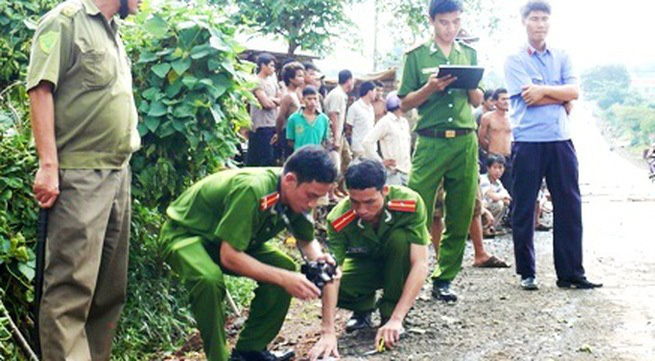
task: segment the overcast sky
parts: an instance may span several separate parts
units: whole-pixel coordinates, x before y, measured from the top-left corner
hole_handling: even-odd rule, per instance
[[[551,0],[553,11],[551,18],[551,30],[549,36],[549,44],[566,49],[572,56],[575,66],[580,70],[596,65],[611,63],[622,63],[630,66],[655,63],[655,46],[653,45],[655,2],[648,0]],[[340,69],[349,68],[360,75],[372,71],[373,33],[373,0],[368,0],[351,10],[351,18],[358,25],[363,42],[362,49],[354,52],[347,49],[343,41],[338,45],[333,55],[318,63],[329,76],[335,73]],[[490,69],[500,69],[506,54],[525,41],[525,32],[521,25],[518,10],[525,0],[496,0],[501,24],[496,36],[501,41],[492,41],[483,34],[473,34],[482,38],[476,46]],[[379,47],[381,52],[390,51],[397,45],[387,40],[391,37],[383,29],[379,29]],[[428,38],[431,34],[425,34],[422,38]],[[388,17],[394,14],[382,14]]]

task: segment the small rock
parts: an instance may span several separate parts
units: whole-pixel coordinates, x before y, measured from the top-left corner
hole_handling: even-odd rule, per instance
[[[583,344],[578,350],[578,352],[592,353],[592,349],[590,345],[586,344]]]
[[[408,331],[409,333],[424,334],[428,331],[425,330],[420,328],[412,328],[408,329]]]

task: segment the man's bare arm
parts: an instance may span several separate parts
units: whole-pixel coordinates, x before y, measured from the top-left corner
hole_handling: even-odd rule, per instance
[[[428,274],[428,258],[429,252],[427,246],[412,244],[410,246],[410,271],[404,285],[402,294],[388,322],[380,328],[379,328],[375,339],[376,343],[383,339],[387,347],[393,347],[399,339],[399,332],[402,327],[402,321],[405,317],[414,303],[423,285]]]
[[[280,107],[276,121],[276,134],[280,135],[286,123],[286,117],[289,110],[292,99],[290,95],[286,95],[281,99]]]
[[[251,256],[232,247],[229,242],[221,242],[220,253],[220,261],[222,266],[235,273],[255,280],[259,282],[269,283],[277,285],[285,289],[288,293],[297,298],[302,299],[308,299],[317,298],[320,294],[320,290],[303,275],[297,272],[294,272],[262,263]]]
[[[469,103],[475,108],[479,107],[482,102],[484,98],[484,94],[482,90],[475,88],[477,89],[470,89],[467,91],[469,100]]]
[[[42,208],[51,208],[59,195],[58,158],[55,136],[54,113],[53,84],[43,81],[28,92],[30,100],[31,120],[32,129],[35,140],[39,161],[39,168],[35,177],[33,188],[35,197]]]
[[[479,143],[481,148],[488,152],[489,142],[488,136],[488,132],[490,124],[490,117],[488,114],[484,114],[481,119],[481,120],[478,137],[479,139]]]
[[[341,129],[338,129],[339,121],[339,113],[334,111],[328,113],[328,117],[330,121],[330,128],[332,136],[332,142],[334,143],[335,147],[340,148]]]
[[[405,317],[414,303],[424,283],[429,271],[428,262],[428,247],[423,245],[411,244],[410,247],[410,272],[404,285],[402,295],[395,308],[391,316],[391,319],[402,321]]]
[[[338,294],[340,283],[340,279],[336,279],[325,285],[323,289],[322,302],[322,324],[321,337],[318,342],[314,345],[310,351],[310,360],[314,361],[320,358],[329,359],[330,356],[339,357],[337,342],[337,337],[335,327],[335,321],[336,309],[338,298]]]

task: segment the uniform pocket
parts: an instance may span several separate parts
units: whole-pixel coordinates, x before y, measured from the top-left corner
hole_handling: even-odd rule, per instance
[[[104,50],[99,50],[93,49],[86,52],[81,53],[80,60],[82,67],[83,77],[83,85],[89,89],[101,89],[111,84],[116,78],[116,70],[115,63],[109,54]]]

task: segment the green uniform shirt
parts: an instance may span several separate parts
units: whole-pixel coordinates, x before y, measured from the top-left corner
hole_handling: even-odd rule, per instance
[[[401,98],[412,92],[418,90],[426,84],[429,76],[437,72],[439,65],[477,65],[477,52],[465,43],[455,42],[452,47],[450,55],[446,57],[432,39],[426,43],[410,50],[406,54],[401,83],[398,94]],[[448,89],[433,94],[422,104],[418,107],[419,119],[415,130],[430,128],[438,130],[457,129],[476,129],[476,125],[469,102],[467,90],[461,89]]]
[[[47,13],[40,21],[33,41],[27,77],[27,90],[32,89],[42,81],[48,81],[54,85],[53,96],[54,100],[55,136],[59,160],[59,167],[63,169],[79,168],[94,169],[119,169],[127,165],[131,154],[139,148],[140,140],[136,127],[138,117],[133,97],[130,64],[119,35],[116,22],[106,20],[92,0],[68,0]]]
[[[213,243],[227,242],[238,251],[245,251],[271,239],[286,227],[280,213],[280,208],[276,206],[279,198],[278,185],[281,168],[243,168],[232,170],[224,170],[206,177],[192,186],[168,207],[167,215],[178,224]],[[304,215],[287,210],[286,212],[296,238],[300,240],[309,241],[314,239],[313,222]]]
[[[294,140],[294,151],[306,145],[321,145],[327,137],[328,131],[329,120],[325,114],[318,112],[312,124],[309,124],[301,108],[290,116],[287,125],[287,140]]]
[[[334,255],[337,263],[341,265],[346,257],[375,257],[381,252],[384,244],[393,231],[401,229],[409,233],[407,238],[410,243],[421,245],[429,245],[430,239],[426,225],[426,208],[420,196],[409,188],[401,186],[389,186],[389,193],[385,198],[383,212],[376,231],[371,223],[362,221],[352,212],[350,199],[346,198],[336,205],[327,217],[328,223],[328,230],[329,248]],[[392,205],[401,201],[414,205],[402,211]]]

